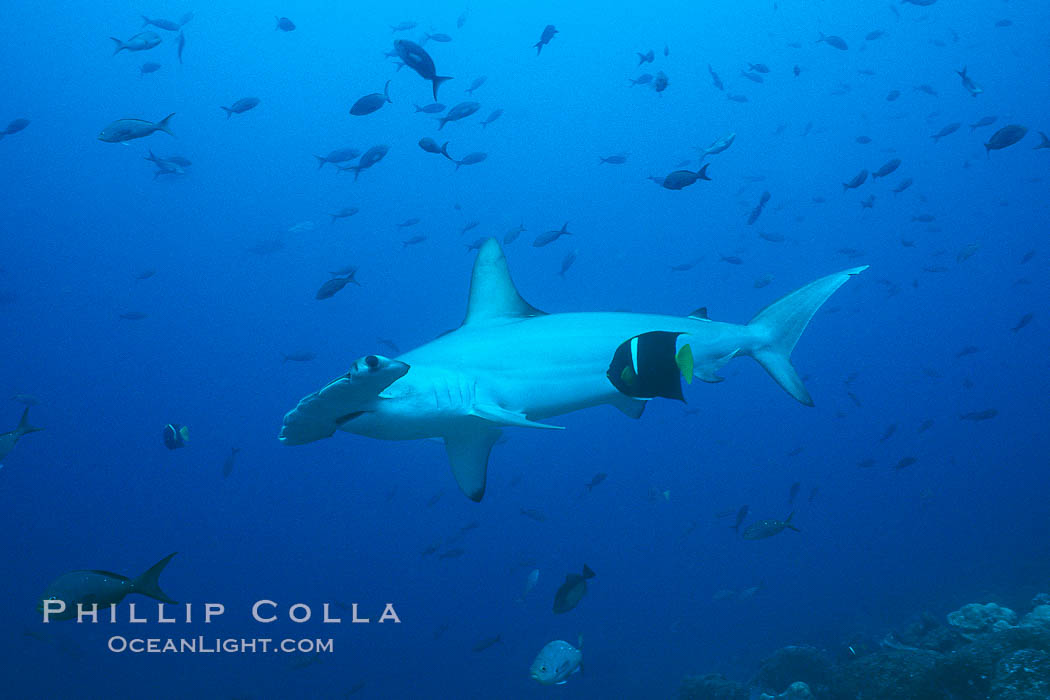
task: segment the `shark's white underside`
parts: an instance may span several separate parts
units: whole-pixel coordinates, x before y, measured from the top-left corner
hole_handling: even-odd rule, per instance
[[[815,311],[840,285],[865,268],[855,268],[822,278],[772,304],[745,325],[717,322],[701,318],[615,312],[544,314],[524,302],[510,279],[503,253],[493,238],[482,246],[475,264],[466,319],[461,327],[394,359],[370,356],[357,361],[352,370],[304,399],[285,418],[280,440],[288,444],[300,444],[330,436],[338,429],[369,437],[390,440],[444,438],[458,485],[475,502],[483,497],[488,454],[504,426],[558,429],[540,421],[589,407],[610,403],[632,417],[640,417],[646,400],[622,394],[606,376],[615,351],[630,338],[657,331],[678,333],[677,346],[690,345],[694,362],[694,376],[706,381],[721,381],[715,372],[736,355],[750,355],[760,362],[780,385],[803,404],[812,402],[789,361],[790,352]]]

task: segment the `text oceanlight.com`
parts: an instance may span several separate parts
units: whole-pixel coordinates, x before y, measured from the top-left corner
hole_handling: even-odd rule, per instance
[[[229,654],[278,652],[291,654],[298,653],[334,653],[333,639],[284,639],[277,641],[270,638],[207,638],[203,636],[192,638],[167,639],[153,638],[128,638],[118,635],[110,638],[107,644],[109,651],[117,653],[225,653]]]

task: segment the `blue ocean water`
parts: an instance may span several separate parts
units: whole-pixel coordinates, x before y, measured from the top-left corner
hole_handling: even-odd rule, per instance
[[[877,640],[929,610],[937,619],[971,601],[1020,606],[1050,587],[1046,486],[1048,408],[1047,150],[1036,148],[1046,124],[1047,8],[1028,2],[762,3],[398,3],[377,8],[314,3],[143,6],[133,2],[10,4],[0,29],[5,80],[0,125],[25,117],[29,126],[0,140],[0,316],[5,338],[0,374],[0,430],[14,429],[24,406],[6,397],[31,393],[30,423],[46,430],[20,439],[0,469],[0,526],[4,531],[0,650],[8,698],[299,698],[413,698],[673,698],[684,675],[716,672],[746,683],[766,656],[785,644],[810,644],[838,654],[858,639]],[[815,316],[792,357],[817,405],[799,406],[746,357],[724,367],[725,382],[686,386],[687,404],[655,399],[638,422],[605,405],[553,419],[565,432],[509,428],[490,458],[487,496],[477,505],[460,494],[439,443],[381,442],[344,434],[296,448],[277,442],[283,414],[367,354],[413,349],[461,323],[477,237],[503,235],[523,224],[528,230],[504,250],[522,297],[545,312],[624,310],[682,315],[706,305],[712,319],[744,323],[768,303],[819,276],[869,264]],[[133,595],[119,605],[120,623],[42,622],[36,607],[47,585],[69,570],[102,569],[133,577],[177,550],[160,583],[173,599],[194,605],[194,623],[158,624],[153,600]],[[333,639],[331,654],[138,654],[107,651],[112,636]],[[451,36],[424,44],[446,81],[437,96],[446,106],[476,99],[479,112],[444,127],[412,106],[432,102],[431,84],[386,56],[396,37],[419,42],[427,31]],[[540,687],[527,670],[544,643],[583,636],[585,669],[561,688]],[[152,27],[163,41],[150,50],[114,54],[111,40],[140,33],[141,13],[177,20],[191,10],[180,64],[176,32]],[[313,159],[339,147],[367,148],[386,143],[389,155],[356,178]],[[96,139],[104,126],[122,117],[157,121],[172,112],[171,131],[116,144]],[[731,133],[733,145],[705,159],[710,179],[673,192],[646,178],[698,167],[698,150]],[[729,529],[743,504],[751,521],[789,516],[800,531],[749,542]],[[561,616],[550,611],[556,588],[587,563],[597,574],[577,608]],[[330,272],[354,264],[358,281],[327,300],[314,299]],[[485,151],[487,160],[459,168],[416,144],[430,136],[456,157]],[[364,117],[347,113],[358,97],[381,91],[389,79],[391,103]],[[985,152],[993,132],[1011,123],[1029,128],[1019,144]],[[149,152],[192,160],[181,173],[154,178]],[[165,450],[160,431],[169,422],[190,428],[185,449]],[[846,191],[841,184],[898,157],[894,173]],[[261,625],[249,613],[255,600],[277,601],[281,621]],[[529,242],[566,222],[572,234],[538,249]],[[254,96],[260,105],[228,119],[219,107]],[[311,622],[288,622],[293,603],[311,605]],[[972,97],[956,73],[965,67],[984,92]],[[538,56],[533,45],[549,23],[559,30]],[[205,602],[225,604],[225,615],[203,624]],[[665,91],[629,81],[664,72]],[[821,33],[843,37],[847,50],[816,42]],[[766,190],[771,198],[753,225],[746,220]],[[532,569],[541,571],[537,586],[518,602]],[[276,31],[274,14],[292,19],[295,31]],[[131,601],[151,622],[127,622]],[[388,602],[401,622],[377,623]],[[319,622],[324,602],[343,624]],[[222,467],[232,448],[240,449],[229,478]],[[330,223],[330,214],[347,206],[360,212]],[[349,622],[352,603],[371,624]],[[994,410],[986,421],[959,417]]]

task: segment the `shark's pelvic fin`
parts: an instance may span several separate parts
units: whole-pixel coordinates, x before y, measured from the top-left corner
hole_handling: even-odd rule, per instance
[[[814,314],[834,292],[853,276],[863,272],[868,266],[863,266],[850,269],[821,278],[781,298],[761,311],[746,325],[755,331],[754,345],[743,350],[753,356],[781,387],[797,400],[805,405],[812,406],[813,401],[790,361],[791,352]]]
[[[612,405],[630,418],[637,419],[641,417],[648,402],[648,399],[639,399],[627,396],[620,393],[612,403]]]
[[[562,430],[563,426],[550,425],[530,420],[522,413],[508,410],[493,404],[475,404],[471,409],[470,414],[479,418],[500,425],[530,428]]]
[[[502,319],[535,317],[546,314],[529,304],[520,296],[510,276],[506,260],[500,246],[494,238],[489,238],[481,246],[474,264],[469,295],[467,312],[463,325]]]
[[[484,495],[486,484],[487,463],[491,449],[502,433],[500,429],[482,426],[445,436],[446,449],[454,477],[462,492],[474,502],[480,502]]]

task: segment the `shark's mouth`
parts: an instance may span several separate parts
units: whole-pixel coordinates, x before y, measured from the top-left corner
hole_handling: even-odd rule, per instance
[[[635,336],[624,342],[616,350],[606,374],[610,381],[621,393],[634,398],[647,399],[662,397],[684,401],[680,379],[682,372],[680,361],[675,350],[679,332],[654,331]]]

